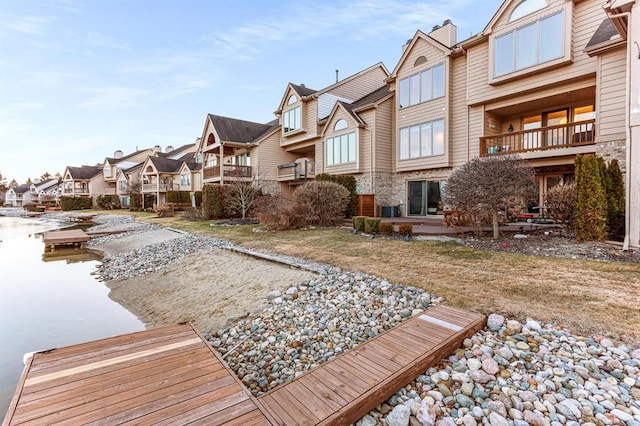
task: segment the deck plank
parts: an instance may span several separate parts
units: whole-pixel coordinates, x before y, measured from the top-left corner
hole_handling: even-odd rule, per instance
[[[284,425],[295,425],[299,424],[318,425],[348,424],[356,421],[395,392],[461,345],[463,340],[484,326],[484,316],[453,308],[437,306],[428,309],[423,314],[409,320],[397,327],[386,331],[372,339],[322,364],[313,370],[299,376],[295,379],[272,390],[258,399],[266,409]],[[289,410],[293,408],[291,402],[291,394],[307,407],[315,407],[313,415],[305,416],[302,410],[293,415]],[[329,407],[336,411],[328,415]],[[323,413],[327,415],[318,419]]]
[[[231,423],[242,416],[255,424],[276,424],[272,416],[263,412],[263,407],[189,323],[176,326],[165,327],[34,354],[26,366],[3,425],[58,424],[82,424],[96,422],[104,424],[137,423],[159,423],[184,424],[183,419],[199,420],[217,414]]]

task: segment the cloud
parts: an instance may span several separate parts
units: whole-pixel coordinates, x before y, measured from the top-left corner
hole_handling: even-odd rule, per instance
[[[47,25],[55,19],[51,17],[37,16],[24,16],[0,15],[0,28],[24,34],[42,36],[45,34]]]
[[[93,54],[95,50],[108,49],[127,51],[129,50],[129,46],[125,43],[119,41],[112,37],[103,34],[92,32],[88,32],[84,33],[71,33],[70,35],[72,44],[81,50],[74,49],[70,49],[79,53],[83,53],[89,55]]]

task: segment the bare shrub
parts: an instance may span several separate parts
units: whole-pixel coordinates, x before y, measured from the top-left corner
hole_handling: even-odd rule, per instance
[[[307,226],[307,219],[304,211],[301,212],[298,206],[291,197],[281,194],[276,195],[265,195],[261,196],[256,200],[255,207],[256,216],[261,223],[266,225],[269,229],[282,231],[286,230],[303,228]]]
[[[346,206],[349,202],[349,191],[341,185],[333,182],[320,181],[322,182],[313,181],[304,184],[295,190],[294,195],[295,202],[297,205],[296,209],[307,217],[310,224],[314,224],[320,226],[330,226],[334,225],[343,219]]]
[[[528,199],[534,195],[537,187],[534,170],[530,165],[515,155],[497,155],[488,157],[474,159],[453,171],[445,186],[445,202],[448,208],[455,210],[470,218],[478,227],[482,224],[481,219],[487,215],[491,218],[494,239],[499,237],[499,218],[500,212],[505,210],[508,198],[513,197]]]
[[[392,234],[394,229],[394,224],[391,222],[381,222],[379,225],[379,231],[381,235],[383,235],[388,236]]]
[[[548,211],[549,217],[568,230],[573,230],[574,226],[574,207],[576,199],[576,188],[575,183],[564,185],[559,185],[547,191],[545,198],[545,205],[548,206]]]

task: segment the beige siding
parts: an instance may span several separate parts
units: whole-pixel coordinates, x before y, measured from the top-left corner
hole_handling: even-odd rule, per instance
[[[279,165],[293,162],[299,156],[288,152],[279,146],[280,137],[280,133],[276,132],[259,143],[260,144],[251,150],[252,165],[257,178],[270,181],[277,180],[277,166]]]
[[[583,50],[600,23],[606,16],[599,1],[587,0],[574,4],[570,1],[566,2],[555,0],[548,8],[508,25],[505,24],[512,7],[508,8],[506,12],[493,28],[494,35],[520,26],[529,20],[534,20],[547,15],[565,4],[567,5],[566,13],[573,11],[571,32],[572,36],[571,51],[572,63],[554,68],[542,68],[511,81],[493,85],[489,84],[492,61],[489,54],[490,50],[489,44],[493,41],[492,35],[480,45],[470,48],[468,57],[470,61],[470,104],[478,104],[488,100],[509,97],[522,92],[531,91],[542,85],[557,85],[567,81],[595,74],[597,67],[596,59],[588,56]]]
[[[484,121],[484,109],[481,105],[480,107],[475,107],[469,108],[469,152],[471,158],[475,158],[479,156],[479,138],[482,137],[485,130]]]
[[[328,92],[334,95],[354,101],[359,99],[385,85],[385,80],[387,76],[386,72],[379,66],[377,66],[360,75],[329,90]]]
[[[397,161],[396,168],[398,172],[422,169],[448,167],[450,151],[449,129],[450,121],[448,115],[452,73],[449,58],[442,49],[427,41],[419,39],[412,47],[401,67],[397,71],[397,82],[406,77],[410,76],[441,63],[445,63],[445,97],[396,110],[397,116],[395,134],[396,143],[394,148],[397,159],[399,148],[399,132],[401,128],[440,119],[445,119],[445,155],[416,159]],[[426,63],[414,66],[416,59],[423,56],[427,59]],[[399,105],[399,97],[396,95],[396,109]]]
[[[614,52],[603,54],[600,59],[600,65],[598,77],[598,113],[599,135],[601,139],[609,140],[613,137],[618,138],[624,138],[625,136],[626,80],[626,50],[623,48]]]
[[[374,149],[374,172],[391,172],[393,168],[394,158],[393,154],[395,145],[394,115],[393,114],[395,106],[395,98],[392,97],[381,103],[375,111],[375,117],[374,130],[375,134]]]
[[[285,136],[281,133],[281,138],[280,142],[281,146],[288,148],[297,144],[303,142],[316,138],[318,135],[317,116],[317,100],[310,100],[312,101],[302,102],[300,101],[296,104],[287,107],[286,110],[300,104],[302,105],[302,132],[292,134],[291,136]],[[282,115],[279,122],[282,124]]]
[[[322,163],[319,163],[317,158],[317,165],[321,164],[325,173],[334,174],[341,174],[358,173],[363,170],[363,149],[367,149],[366,146],[370,145],[368,138],[368,131],[363,131],[363,129],[359,129],[355,120],[352,115],[348,113],[342,108],[338,108],[335,113],[327,123],[327,129],[320,145],[324,148],[327,139],[336,136],[356,132],[356,141],[358,162],[354,163],[334,165],[330,166],[324,163],[324,154],[322,158]],[[346,120],[348,124],[348,128],[335,132],[333,130],[336,122],[342,119]],[[367,150],[367,156],[370,151]]]
[[[449,150],[451,158],[451,164],[454,166],[463,164],[467,162],[469,158],[467,128],[468,130],[468,110],[466,100],[467,92],[467,72],[466,67],[467,63],[465,57],[458,57],[451,61],[450,85],[449,85],[451,108],[449,127],[450,129],[448,141]]]

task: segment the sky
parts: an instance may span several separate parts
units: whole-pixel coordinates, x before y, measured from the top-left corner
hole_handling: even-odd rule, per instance
[[[458,27],[458,41],[482,31],[503,1],[499,0],[125,0],[0,0],[0,172],[3,178],[23,183],[46,172],[63,174],[65,166],[96,165],[120,149],[126,154],[156,145],[176,147],[194,142],[202,133],[207,113],[264,123],[272,120],[289,81],[319,90],[335,82],[335,69],[342,79],[382,61],[391,73],[401,55],[402,47],[419,29],[427,33],[448,18]]]

